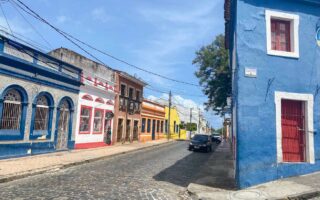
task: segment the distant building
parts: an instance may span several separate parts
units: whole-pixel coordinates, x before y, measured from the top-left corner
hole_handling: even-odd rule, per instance
[[[84,148],[91,148],[104,146],[112,143],[113,125],[114,106],[115,96],[115,72],[110,68],[87,58],[71,50],[64,48],[60,48],[48,53],[55,57],[78,67],[82,69],[83,71],[81,79],[82,84],[80,88],[79,101],[77,109],[77,125],[75,131],[75,137],[76,141],[75,148],[79,149]]]
[[[320,128],[320,95],[319,91],[320,69],[320,17],[320,0],[298,0],[294,1],[286,0],[225,0],[226,35],[226,45],[230,53],[230,63],[232,70],[232,129],[236,162],[236,179],[239,187],[243,188],[273,180],[315,172],[320,170],[320,136],[319,132]]]
[[[180,125],[182,124],[180,120],[180,117],[178,111],[176,107],[172,107],[170,110],[170,128],[169,125],[169,107],[166,106],[165,109],[165,133],[168,134],[169,132],[169,127],[170,129],[170,138],[173,139],[186,139],[186,133],[185,129],[181,129]]]
[[[121,143],[134,141],[138,141],[140,133],[141,127],[141,106],[143,98],[143,89],[146,83],[138,78],[121,71],[116,71],[115,76],[116,84],[116,88],[117,94],[115,100],[115,109],[114,126],[113,143],[116,142]]]
[[[142,109],[141,118],[142,116],[141,123],[141,128],[140,141],[143,142],[153,140],[161,139],[165,137],[164,133],[165,123],[165,106],[162,105],[158,103],[148,100],[144,99],[142,103]]]
[[[74,66],[17,42],[11,40],[3,36],[0,36],[0,138],[0,159],[4,158],[22,156],[71,149],[73,149],[75,141],[74,132],[76,128],[76,119],[78,98],[81,81],[81,74],[82,70]]]

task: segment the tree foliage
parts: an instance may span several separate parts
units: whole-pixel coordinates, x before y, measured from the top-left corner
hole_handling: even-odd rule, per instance
[[[186,130],[189,131],[197,131],[197,125],[198,124],[194,123],[189,124],[191,123],[186,123]]]
[[[229,54],[227,49],[225,49],[224,35],[218,35],[213,42],[209,45],[203,47],[198,51],[196,52],[196,56],[193,62],[198,68],[195,74],[199,79],[200,86],[203,86],[203,93],[209,98],[205,104],[207,110],[213,110],[218,114],[222,115],[227,105],[227,97],[231,97],[231,78],[232,76],[231,71],[228,65],[229,58]]]

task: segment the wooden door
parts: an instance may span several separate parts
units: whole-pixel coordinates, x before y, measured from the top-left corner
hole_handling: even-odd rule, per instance
[[[281,122],[282,128],[282,142],[283,162],[305,162],[305,123],[304,106],[304,102],[300,101],[288,100],[282,100],[281,105],[282,103],[281,114],[282,114],[281,118],[282,124]]]

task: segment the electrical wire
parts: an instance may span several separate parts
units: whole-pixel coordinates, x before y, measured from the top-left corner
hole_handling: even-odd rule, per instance
[[[30,15],[37,19],[46,24],[52,28],[57,32],[75,45],[83,51],[85,52],[92,57],[102,63],[99,59],[75,42],[73,41],[76,41],[96,51],[113,59],[117,61],[122,63],[139,70],[162,78],[168,80],[178,83],[184,84],[192,86],[201,87],[200,85],[187,82],[178,80],[171,78],[165,76],[145,69],[145,68],[140,67],[130,63],[124,60],[114,56],[91,45],[87,43],[60,29],[54,26],[47,21],[25,4],[19,0],[16,0],[18,3],[22,5],[22,6],[18,5],[21,9]],[[11,0],[13,2],[17,4],[15,1]],[[22,8],[23,5],[24,8]]]
[[[42,39],[51,49],[53,49],[52,46],[48,41],[49,40],[46,40],[42,34],[33,26],[31,22],[27,20],[27,19],[19,10],[11,0],[10,3],[12,6],[20,15],[29,25]]]
[[[7,18],[3,8],[2,5],[2,3],[0,3],[0,8],[4,17],[8,27],[11,33],[12,35],[13,33],[13,32]]]

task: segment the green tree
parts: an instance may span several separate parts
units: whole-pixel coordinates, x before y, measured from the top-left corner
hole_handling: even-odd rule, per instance
[[[195,123],[190,123],[192,124],[188,123],[186,125],[186,130],[189,131],[197,131],[197,124]]]
[[[202,47],[199,51],[196,52],[196,56],[192,63],[198,67],[198,69],[195,74],[199,78],[199,82],[203,89],[204,94],[209,98],[205,104],[207,110],[211,109],[218,114],[222,115],[227,105],[227,97],[231,97],[231,78],[232,74],[228,64],[229,58],[229,54],[227,49],[225,49],[224,35],[218,35],[215,39],[210,45]]]

